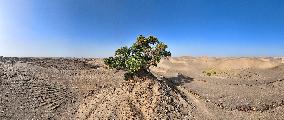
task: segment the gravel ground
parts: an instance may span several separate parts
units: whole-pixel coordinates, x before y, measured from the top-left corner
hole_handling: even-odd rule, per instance
[[[283,59],[279,58],[195,58],[187,57],[173,58],[169,60],[163,60],[157,67],[152,69],[152,73],[157,77],[151,76],[133,81],[123,81],[123,71],[112,70],[106,68],[101,59],[73,58],[18,58],[0,57],[0,120],[21,119],[91,119],[195,119],[199,120],[208,119],[216,120],[223,119],[284,119],[284,70]],[[208,71],[214,71],[215,73],[209,76],[205,73]]]
[[[197,58],[183,57],[185,58],[173,58],[169,60],[162,61],[154,71],[158,74],[171,77],[173,74],[180,73],[193,77],[192,81],[181,86],[187,96],[198,100],[193,105],[198,108],[193,112],[193,116],[197,119],[244,119],[280,120],[284,119],[284,71],[283,58],[209,58],[203,57]],[[211,73],[216,72],[208,76],[206,71],[211,71]]]

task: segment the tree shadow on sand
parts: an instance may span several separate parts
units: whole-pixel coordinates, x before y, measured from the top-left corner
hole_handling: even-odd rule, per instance
[[[185,83],[189,83],[193,81],[193,78],[186,76],[182,74],[178,73],[178,75],[174,77],[164,78],[165,82],[169,85],[177,86],[181,86],[185,84]]]
[[[190,77],[189,77],[182,74],[178,73],[178,75],[174,77],[165,78],[164,76],[162,79],[162,81],[166,84],[174,91],[180,95],[181,95],[182,98],[186,100],[187,100],[187,98],[184,92],[181,91],[178,87],[179,87],[185,84],[185,83],[189,83],[193,81],[195,79]]]

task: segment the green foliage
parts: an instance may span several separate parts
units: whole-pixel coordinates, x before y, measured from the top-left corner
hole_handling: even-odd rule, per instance
[[[205,74],[208,76],[212,76],[217,74],[217,73],[214,69],[211,69],[201,72]]]
[[[143,73],[147,73],[149,71],[149,67],[151,66],[155,66],[159,63],[161,58],[171,56],[171,53],[168,51],[166,51],[167,47],[167,45],[162,42],[160,42],[157,38],[153,36],[145,37],[141,35],[139,36],[138,36],[136,41],[132,46],[128,48],[127,46],[121,48],[115,51],[115,53],[114,57],[111,57],[104,59],[105,64],[109,66],[110,68],[114,68],[120,70],[124,70],[129,72],[125,74],[125,79],[128,79],[134,77],[132,76],[137,76]]]

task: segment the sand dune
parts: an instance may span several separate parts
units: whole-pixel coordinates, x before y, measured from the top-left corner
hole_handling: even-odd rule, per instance
[[[162,60],[157,67],[151,68],[152,73],[157,77],[147,77],[134,81],[123,81],[123,71],[106,69],[101,59],[51,58],[0,58],[0,76],[1,80],[0,87],[0,119],[98,119],[195,119],[199,120],[210,119],[216,120],[223,119],[234,119],[238,120],[249,119],[284,119],[284,65],[283,58],[221,58],[199,57],[180,57],[167,60]]]
[[[215,118],[211,117],[213,119],[284,119],[283,111],[284,112],[283,104],[284,106],[284,69],[283,58],[212,58],[202,57],[198,58],[188,57],[184,57],[180,58],[172,58],[168,60],[162,60],[159,64],[157,68],[153,68],[153,71],[159,74],[167,76],[176,73],[181,73],[185,75],[193,77],[193,81],[182,86],[184,90],[188,90],[188,93],[194,94],[199,103],[195,105],[200,107],[200,103],[205,104],[206,111],[209,111],[210,115],[206,112],[202,111],[203,107],[199,108],[194,114],[197,119],[203,119],[214,114]],[[206,71],[215,72],[216,74],[207,75]]]

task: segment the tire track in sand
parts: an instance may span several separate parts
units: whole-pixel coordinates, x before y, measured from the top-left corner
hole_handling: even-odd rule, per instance
[[[208,109],[204,103],[197,98],[193,94],[189,92],[185,89],[179,86],[177,86],[177,89],[181,91],[184,95],[185,96],[189,99],[187,100],[191,100],[190,102],[196,105],[197,109],[198,110],[206,117],[208,117],[208,119],[213,119],[213,120],[217,119],[215,115],[213,115],[210,111],[209,113]]]

